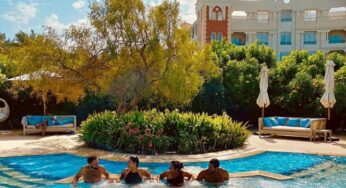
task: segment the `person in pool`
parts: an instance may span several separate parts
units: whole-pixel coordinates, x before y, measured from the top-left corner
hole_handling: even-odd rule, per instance
[[[220,165],[220,163],[218,159],[211,159],[209,163],[209,165],[208,169],[201,171],[198,175],[196,179],[196,180],[200,181],[204,181],[208,183],[222,183],[227,180],[229,180],[229,175],[227,171],[219,167]]]
[[[182,171],[183,166],[184,167],[183,163],[182,163],[178,161],[172,161],[170,165],[170,167],[169,171],[163,172],[163,173],[159,175],[159,179],[162,179],[167,178],[167,182],[169,185],[176,186],[180,186],[184,184],[184,181],[185,177],[189,180],[191,180],[193,176],[193,175],[187,172]]]
[[[137,156],[130,156],[129,160],[128,161],[128,168],[125,169],[121,174],[120,179],[124,179],[126,184],[138,184],[142,182],[144,177],[150,179],[151,179],[151,174],[146,170],[138,168],[139,164],[139,160]]]
[[[110,177],[110,175],[105,168],[100,165],[99,166],[99,161],[97,157],[96,156],[92,156],[87,158],[88,165],[85,166],[80,169],[80,170],[74,178],[72,184],[74,186],[76,186],[79,180],[83,175],[83,178],[85,183],[96,183],[101,181],[102,176],[103,174],[108,181],[109,179],[109,183],[112,183],[113,181]]]

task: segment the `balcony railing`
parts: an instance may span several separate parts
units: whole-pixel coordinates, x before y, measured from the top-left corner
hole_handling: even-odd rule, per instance
[[[281,18],[281,22],[292,22],[292,17],[288,18]]]
[[[283,45],[291,45],[291,42],[285,42],[281,41],[280,44]]]
[[[343,39],[339,39],[335,40],[337,39],[333,40],[334,39],[331,40],[330,38],[329,43],[330,44],[336,44],[345,43],[345,40]]]
[[[260,44],[268,45],[270,43],[266,42],[263,42],[259,41],[259,45]]]
[[[316,44],[316,41],[304,41],[304,45],[312,45]]]

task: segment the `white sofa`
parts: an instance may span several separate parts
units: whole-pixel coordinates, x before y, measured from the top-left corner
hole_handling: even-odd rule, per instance
[[[34,126],[36,125],[40,122],[41,123],[45,120],[50,119],[49,124],[47,127],[46,131],[47,133],[52,132],[72,132],[76,133],[77,124],[76,121],[76,116],[72,115],[65,115],[53,116],[55,121],[51,121],[50,117],[53,117],[51,116],[34,116],[28,115],[30,116],[25,116],[23,117],[21,122],[23,126],[23,133],[24,135],[34,133],[40,133],[43,131],[40,129],[38,129]]]

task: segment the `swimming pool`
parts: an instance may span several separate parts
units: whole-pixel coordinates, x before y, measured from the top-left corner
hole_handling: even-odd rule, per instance
[[[231,179],[225,187],[231,186],[240,187],[297,187],[324,187],[325,184],[331,187],[343,187],[346,183],[346,157],[323,156],[295,153],[273,152],[266,152],[243,158],[221,161],[221,166],[232,173],[259,170],[297,177],[291,180],[281,181],[273,180],[261,177],[241,178],[237,178]],[[72,176],[78,171],[80,167],[86,164],[85,158],[74,155],[61,153],[63,154],[58,154],[27,156],[0,158],[0,187],[72,187],[69,185],[54,184],[55,181],[61,179]],[[106,160],[100,160],[100,164],[106,167],[110,173],[119,174],[127,166],[127,162],[118,162]],[[168,169],[169,163],[141,163],[140,166],[147,169],[154,174],[158,174]],[[196,174],[203,168],[208,166],[208,162],[197,162],[193,163],[185,163],[185,170],[190,172]],[[163,184],[147,182],[142,187],[155,186],[163,187]],[[197,182],[193,182],[188,186],[195,187],[199,187],[202,185]],[[120,184],[114,184],[113,187],[120,187],[125,186]],[[81,182],[80,187],[90,187]],[[104,185],[100,184],[99,187],[111,187],[108,185]]]

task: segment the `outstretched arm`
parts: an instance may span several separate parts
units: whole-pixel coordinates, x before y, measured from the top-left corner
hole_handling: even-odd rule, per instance
[[[105,179],[109,180],[110,183],[114,182],[112,181],[114,180],[110,179],[110,175],[104,167],[100,167],[101,172],[105,177]]]
[[[151,179],[151,175],[147,170],[141,169],[140,168],[140,172],[142,176],[147,178],[150,179]]]
[[[203,171],[201,171],[198,175],[196,179],[198,181],[203,181],[205,178],[205,172]]]
[[[80,177],[83,175],[84,171],[84,167],[80,169],[80,170],[75,176],[72,182],[72,185],[75,186],[76,186],[78,182]]]
[[[159,179],[163,179],[167,177],[168,176],[168,172],[166,172],[168,171],[164,172],[159,175]]]
[[[122,171],[124,172],[121,173],[120,179],[124,179],[128,173],[128,171],[130,170],[126,169]]]
[[[193,179],[193,175],[187,172],[183,172],[183,176],[187,178],[189,180]]]
[[[226,171],[224,171],[223,176],[224,176],[224,180],[229,180],[229,173]]]

